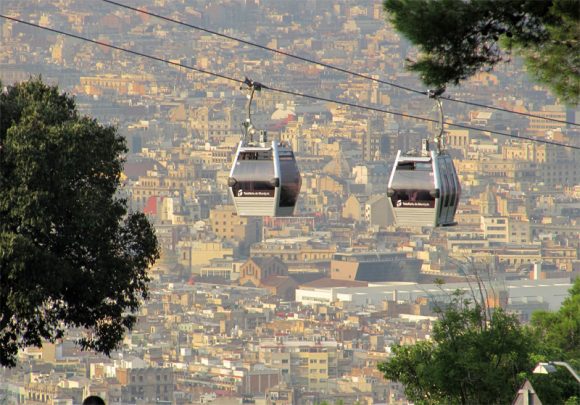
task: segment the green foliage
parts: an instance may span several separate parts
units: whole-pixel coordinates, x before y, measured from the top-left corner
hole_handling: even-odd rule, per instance
[[[548,346],[555,347],[561,350],[561,360],[580,360],[580,278],[577,278],[569,292],[571,293],[563,302],[558,312],[538,311],[532,315],[532,325],[541,336],[542,339]]]
[[[576,404],[580,395],[580,386],[565,368],[559,366],[556,373],[545,375],[531,374],[537,363],[551,361],[567,361],[576,371],[580,368],[580,279],[578,277],[558,312],[539,311],[533,314],[531,328],[523,328],[514,317],[498,309],[491,313],[484,308],[463,298],[461,293],[454,294],[449,305],[436,307],[440,319],[434,327],[432,340],[419,342],[414,345],[393,347],[393,358],[378,367],[386,378],[404,383],[406,396],[417,404],[431,404],[510,403],[525,377],[530,380],[539,397],[544,403],[557,404]]]
[[[537,311],[532,316],[531,325],[538,338],[542,343],[537,354],[537,361],[566,361],[576,370],[580,370],[580,278],[576,278],[569,295],[563,302],[558,312]],[[566,401],[572,401],[574,397],[580,398],[580,386],[567,370],[558,366],[556,373],[547,375],[534,375],[531,380],[540,398],[550,399],[554,403],[562,403]]]
[[[384,6],[389,22],[423,52],[417,61],[410,61],[409,69],[418,72],[425,85],[441,87],[449,83],[457,84],[481,70],[489,70],[500,61],[509,57],[512,50],[522,55],[533,77],[548,86],[567,103],[576,104],[580,101],[580,9],[577,0],[555,0],[551,1],[521,0],[499,1],[491,0],[466,1],[462,0],[384,0]]]
[[[120,180],[126,146],[123,138],[117,134],[115,128],[101,126],[94,119],[78,116],[73,99],[37,79],[9,87],[0,97],[0,239],[0,365],[14,366],[17,349],[29,346],[41,346],[43,340],[54,341],[62,336],[67,327],[83,327],[91,332],[79,342],[84,349],[92,349],[107,354],[118,346],[126,329],[132,327],[135,321],[134,313],[147,293],[147,269],[158,256],[157,241],[152,227],[142,213],[127,215],[126,201],[115,196]]]
[[[521,327],[516,318],[499,309],[490,314],[482,307],[463,299],[461,294],[456,294],[450,304],[439,310],[441,319],[435,325],[431,341],[418,343],[411,346],[397,346],[393,348],[393,358],[379,367],[387,379],[402,382],[405,386],[405,392],[409,400],[419,404],[469,404],[473,403],[498,404],[509,403],[523,381],[521,373],[533,369],[533,362],[529,351],[534,345],[534,338]]]

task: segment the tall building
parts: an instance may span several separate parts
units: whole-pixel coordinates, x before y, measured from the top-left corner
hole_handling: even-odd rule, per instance
[[[367,126],[366,131],[363,135],[362,148],[362,155],[363,161],[381,160],[389,153],[390,147],[390,142],[389,137],[385,132],[385,127],[384,118],[379,116],[371,117],[367,120]]]
[[[498,214],[498,210],[497,203],[495,195],[492,191],[490,185],[487,185],[485,191],[480,194],[480,202],[481,214],[484,216],[493,216]]]
[[[261,339],[259,347],[259,353],[260,361],[273,368],[280,369],[284,380],[291,386],[322,392],[329,390],[329,379],[337,379],[338,356],[337,352],[338,344],[335,340],[323,340],[319,338],[308,340],[296,340],[282,336],[278,336],[274,339]]]

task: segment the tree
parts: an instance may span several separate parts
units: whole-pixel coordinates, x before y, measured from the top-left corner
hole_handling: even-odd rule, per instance
[[[519,323],[516,318],[500,309],[490,312],[480,304],[463,298],[462,293],[456,292],[448,305],[436,308],[440,318],[434,327],[432,340],[420,342],[414,345],[393,347],[393,358],[379,366],[386,379],[403,382],[408,399],[419,404],[497,404],[510,403],[523,380],[521,373],[532,371],[534,363],[531,354],[535,344],[533,338]]]
[[[41,78],[8,87],[0,96],[0,237],[0,365],[15,366],[17,350],[27,346],[41,346],[43,340],[54,341],[63,336],[68,327],[83,327],[89,332],[78,343],[84,348],[108,354],[120,344],[126,329],[134,325],[136,311],[148,292],[146,270],[158,256],[157,241],[152,226],[142,213],[127,214],[126,201],[117,195],[126,148],[125,141],[113,127],[99,125],[94,119],[80,116],[76,110],[74,99],[42,83]]]
[[[550,87],[555,94],[570,104],[577,104],[580,99],[580,10],[577,0],[554,0],[550,1],[522,0],[499,1],[493,0],[466,1],[462,0],[384,0],[383,4],[389,21],[414,44],[418,46],[422,54],[417,61],[410,61],[409,69],[417,72],[427,86],[441,87],[449,83],[456,84],[483,69],[492,69],[497,63],[510,57],[512,51],[521,55],[528,66],[528,70],[534,78]]]
[[[566,361],[576,370],[580,370],[580,277],[578,277],[569,291],[570,295],[563,301],[557,312],[537,311],[532,314],[531,325],[539,340],[543,343],[537,357],[537,361]],[[532,382],[540,398],[549,398],[555,403],[563,403],[566,399],[570,399],[575,396],[580,403],[580,386],[567,370],[559,368],[554,375],[534,375]]]
[[[541,311],[537,311],[532,314],[531,324],[540,335],[543,341],[550,346],[559,348],[562,352],[563,360],[576,360],[580,359],[580,277],[578,277],[569,291],[570,295],[563,301],[559,310],[555,312]]]

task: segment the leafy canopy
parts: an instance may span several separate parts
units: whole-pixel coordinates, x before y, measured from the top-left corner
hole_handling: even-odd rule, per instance
[[[551,346],[559,348],[562,352],[563,359],[571,360],[575,359],[580,362],[580,277],[578,277],[569,291],[570,295],[563,301],[561,307],[557,312],[537,311],[532,315],[532,325],[544,341]]]
[[[43,340],[54,341],[62,336],[68,327],[81,327],[91,332],[79,342],[83,349],[91,349],[107,354],[118,346],[126,329],[135,325],[134,313],[147,295],[147,269],[158,256],[157,241],[152,227],[142,213],[127,214],[126,201],[116,196],[126,148],[124,139],[116,133],[115,128],[102,126],[92,118],[78,116],[73,98],[45,84],[38,78],[7,88],[0,96],[0,234],[0,365],[15,366],[17,350],[27,346],[41,346]]]
[[[378,366],[386,378],[403,383],[408,399],[418,404],[467,404],[476,403],[495,404],[510,403],[524,378],[528,378],[542,401],[553,403],[578,403],[580,396],[580,386],[566,369],[559,367],[556,373],[547,375],[531,374],[537,362],[566,361],[576,370],[580,368],[580,278],[577,278],[558,311],[554,312],[540,311],[533,313],[530,328],[521,326],[515,317],[499,309],[490,314],[489,309],[461,298],[462,294],[458,292],[453,295],[449,305],[435,307],[440,318],[434,326],[432,340],[419,342],[413,345],[393,347],[393,356],[389,361]]]
[[[510,403],[522,382],[521,372],[531,370],[533,366],[530,349],[533,345],[533,338],[519,324],[515,317],[499,309],[490,314],[484,307],[463,299],[459,292],[453,296],[451,303],[444,308],[438,308],[440,319],[434,326],[432,340],[420,342],[414,345],[393,347],[393,358],[379,366],[387,379],[399,381],[405,385],[405,393],[408,399],[418,404],[497,404]]]
[[[531,326],[538,339],[542,343],[536,356],[538,361],[565,361],[575,370],[580,370],[580,277],[577,277],[572,287],[569,291],[570,295],[563,301],[559,310],[555,312],[537,311],[532,314]],[[544,398],[563,403],[567,398],[570,403],[580,403],[580,386],[567,370],[559,366],[556,373],[547,375],[534,375],[532,383],[541,399]],[[573,402],[574,397],[577,402]]]
[[[418,72],[424,84],[440,88],[448,83],[457,84],[483,69],[490,69],[513,51],[524,58],[530,74],[538,81],[545,84],[566,103],[578,104],[580,96],[580,10],[577,0],[554,0],[550,1],[524,0],[499,1],[495,0],[384,0],[383,4],[389,21],[414,44],[418,46],[422,54],[418,60],[410,63],[409,69]]]

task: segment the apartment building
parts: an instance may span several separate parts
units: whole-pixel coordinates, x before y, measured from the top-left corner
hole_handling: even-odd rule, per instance
[[[177,243],[178,261],[187,271],[196,274],[200,274],[202,266],[206,266],[211,263],[211,259],[220,258],[224,258],[228,256],[233,257],[234,253],[234,248],[233,246],[222,241],[181,241]]]
[[[210,211],[209,220],[212,231],[219,237],[246,243],[248,246],[254,243],[261,241],[262,235],[262,219],[258,217],[244,217],[238,216],[233,205],[222,206],[213,207]]]
[[[269,338],[260,340],[259,349],[259,360],[268,366],[280,370],[284,379],[292,386],[326,393],[330,388],[329,379],[337,379],[338,355],[338,343],[333,340],[324,340],[320,338],[315,338],[308,340],[298,340],[280,335],[273,339]]]
[[[116,371],[117,380],[122,384],[121,403],[132,403],[147,402],[158,403],[158,401],[173,401],[174,383],[173,368],[160,368],[149,367],[145,368],[118,368]]]

